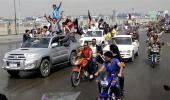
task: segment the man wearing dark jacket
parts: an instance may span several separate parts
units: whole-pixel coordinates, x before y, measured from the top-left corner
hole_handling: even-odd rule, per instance
[[[25,30],[25,33],[23,35],[23,42],[24,42],[31,38],[29,34],[30,34],[30,30]]]

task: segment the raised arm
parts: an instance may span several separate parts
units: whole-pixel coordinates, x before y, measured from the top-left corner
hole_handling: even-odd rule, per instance
[[[61,1],[58,7],[59,10],[62,4],[62,1]]]
[[[49,23],[52,22],[50,20],[46,15],[46,13],[44,16]]]

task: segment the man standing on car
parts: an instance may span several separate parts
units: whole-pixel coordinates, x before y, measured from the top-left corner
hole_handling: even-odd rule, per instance
[[[53,4],[53,14],[52,12],[53,19],[59,20],[61,18],[60,13],[60,8],[62,4],[62,3],[61,1],[58,7],[55,5],[57,4]]]

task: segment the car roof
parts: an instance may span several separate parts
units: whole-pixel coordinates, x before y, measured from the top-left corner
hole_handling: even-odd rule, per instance
[[[118,36],[114,36],[117,37],[132,37],[132,35],[116,35]]]

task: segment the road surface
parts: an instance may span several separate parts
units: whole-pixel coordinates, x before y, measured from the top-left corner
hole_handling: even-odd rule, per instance
[[[91,82],[86,81],[82,82],[81,83],[79,87],[75,88],[72,87],[70,82],[71,70],[72,67],[65,65],[61,65],[54,69],[50,76],[46,78],[42,78],[35,72],[21,72],[20,77],[14,78],[9,76],[5,70],[1,69],[0,70],[0,93],[6,94],[9,100],[40,100],[44,93],[52,98],[56,98],[54,99],[52,100],[58,100],[57,98],[63,98],[62,100],[95,100],[96,97],[97,99],[98,90],[95,81]],[[126,64],[125,75],[125,96],[124,100],[169,100],[170,96],[170,91],[165,91],[163,87],[163,85],[170,85],[170,33],[167,33],[163,35],[163,39],[165,43],[162,54],[160,64],[155,67],[154,69],[150,67],[149,63],[146,59],[146,49],[145,44],[146,36],[144,32],[140,32],[140,54],[137,58],[136,56],[135,62]],[[1,43],[0,46],[0,59],[2,59],[5,52],[9,51],[16,48],[20,46],[20,43],[16,42],[17,43]],[[1,66],[2,62],[0,62]]]

